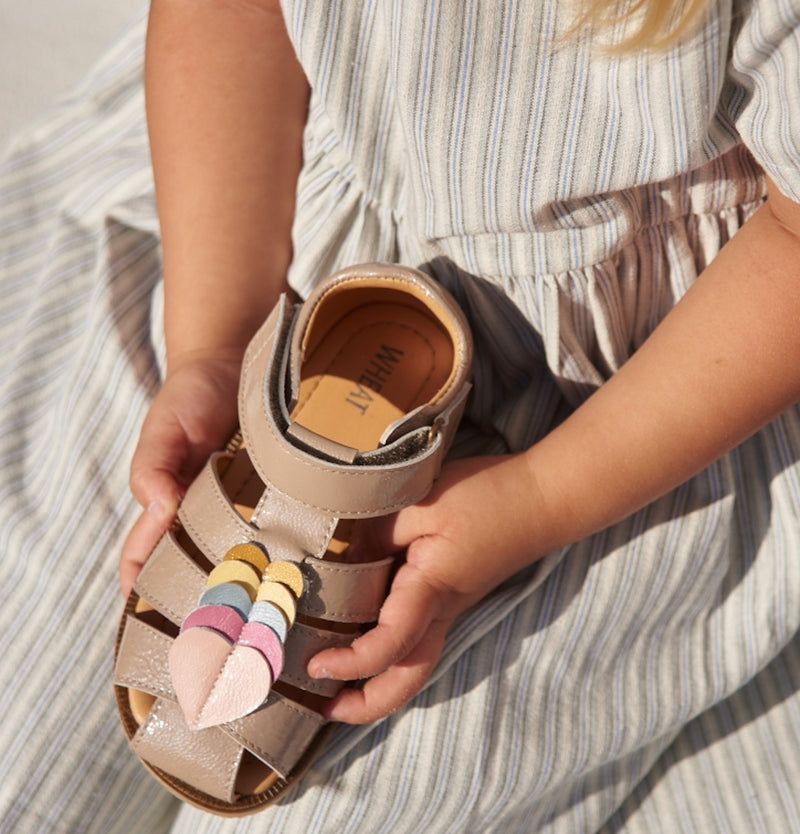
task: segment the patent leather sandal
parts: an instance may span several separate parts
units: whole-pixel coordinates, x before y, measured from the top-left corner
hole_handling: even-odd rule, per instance
[[[239,395],[240,432],[226,450],[213,454],[184,496],[175,526],[163,536],[141,570],[121,620],[115,655],[114,683],[120,719],[135,754],[170,791],[195,806],[224,816],[251,813],[282,797],[311,764],[329,730],[320,707],[346,684],[312,679],[305,673],[308,660],[323,648],[345,646],[377,620],[394,568],[394,558],[358,563],[349,559],[348,540],[359,519],[390,514],[427,496],[456,431],[469,389],[472,346],[465,319],[453,299],[435,282],[416,270],[387,264],[367,264],[340,271],[321,283],[304,304],[294,305],[284,296],[250,343],[243,362]]]

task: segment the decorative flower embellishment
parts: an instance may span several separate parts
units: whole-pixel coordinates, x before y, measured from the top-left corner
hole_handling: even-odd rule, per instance
[[[180,632],[170,650],[169,665],[174,690],[189,727],[200,729],[233,721],[259,708],[266,700],[273,683],[279,676],[283,667],[286,636],[295,619],[297,602],[303,591],[303,576],[297,564],[285,561],[271,562],[265,548],[257,542],[236,544],[211,571],[197,606],[184,619]]]

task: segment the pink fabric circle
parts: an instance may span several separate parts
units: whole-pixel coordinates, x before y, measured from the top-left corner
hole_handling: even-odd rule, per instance
[[[283,668],[284,654],[282,643],[273,629],[259,622],[248,622],[243,626],[237,644],[257,649],[265,658],[272,672],[273,680],[277,680]]]
[[[191,628],[210,628],[226,637],[234,644],[238,639],[245,621],[236,610],[226,605],[217,605],[213,604],[201,606],[193,610],[185,619],[181,627],[181,633]]]

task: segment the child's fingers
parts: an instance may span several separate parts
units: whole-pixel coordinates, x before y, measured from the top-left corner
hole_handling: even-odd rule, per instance
[[[144,511],[131,530],[123,547],[119,567],[120,581],[124,593],[128,593],[136,575],[164,531],[172,524],[185,489],[198,473],[210,453],[224,445],[232,433],[236,414],[236,386],[239,363],[206,359],[185,365],[167,379],[152,403],[142,427],[138,443],[131,462],[129,483],[132,493]]]
[[[127,596],[138,572],[162,534],[170,525],[175,518],[182,490],[174,473],[179,464],[177,456],[172,462],[167,446],[154,442],[143,427],[142,435],[131,465],[130,480],[131,491],[144,510],[131,529],[122,548],[119,566],[120,582],[123,594]],[[185,447],[182,441],[171,448]]]
[[[121,552],[118,571],[121,590],[125,598],[129,595],[139,571],[159,539],[171,522],[171,518],[165,520],[152,512],[145,511],[139,517],[129,532]]]
[[[362,689],[345,689],[327,706],[326,717],[332,720],[355,724],[371,723],[392,713],[410,701],[422,688],[429,677],[440,655],[448,623],[439,621],[433,623],[409,655],[400,662],[389,667],[385,672],[368,680]]]
[[[122,548],[119,566],[120,585],[126,597],[138,572],[162,534],[173,522],[183,490],[179,477],[186,456],[187,442],[180,425],[168,409],[156,400],[142,427],[138,444],[131,462],[129,481],[131,493],[144,510],[131,529]]]
[[[165,528],[169,525],[174,518],[183,490],[173,470],[158,468],[149,468],[147,463],[140,461],[136,466],[132,465],[130,483],[132,492],[137,501],[148,514]]]
[[[428,628],[431,621],[435,603],[435,594],[421,583],[400,582],[402,568],[381,611],[378,623],[374,628],[355,640],[350,647],[324,650],[310,660],[307,669],[311,677],[350,680],[369,678],[379,674],[404,658],[411,652]]]
[[[398,572],[375,627],[354,641],[350,647],[322,651],[313,657],[308,664],[308,672],[312,677],[351,680],[370,678],[380,674],[395,664],[405,663],[430,628],[440,609],[440,594],[424,578],[419,571],[405,564]]]
[[[139,440],[131,462],[129,482],[132,494],[144,509],[156,510],[159,502],[166,512],[177,506],[179,494],[178,477],[184,467],[187,453],[187,442],[185,434],[178,421],[166,410],[155,404],[143,425]]]

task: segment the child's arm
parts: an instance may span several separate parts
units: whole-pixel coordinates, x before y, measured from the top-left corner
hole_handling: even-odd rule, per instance
[[[438,658],[446,630],[456,616],[518,570],[557,547],[579,539],[618,521],[691,477],[800,398],[800,209],[770,184],[768,200],[727,245],[636,354],[559,427],[525,453],[497,459],[474,459],[450,464],[427,502],[407,509],[372,531],[379,550],[407,548],[407,561],[398,572],[377,627],[355,643],[353,648],[322,652],[310,662],[309,672],[347,679],[377,675],[361,691],[345,690],[330,707],[330,717],[353,722],[370,721],[388,714],[418,692]]]
[[[148,124],[163,245],[167,377],[149,412],[131,466],[131,489],[145,510],[129,535],[120,562],[121,583],[125,594],[158,537],[173,519],[180,494],[212,451],[224,444],[236,424],[236,392],[242,354],[252,334],[263,321],[283,289],[291,251],[290,234],[308,93],[306,81],[290,45],[277,0],[152,0],[148,30],[145,77]]]

